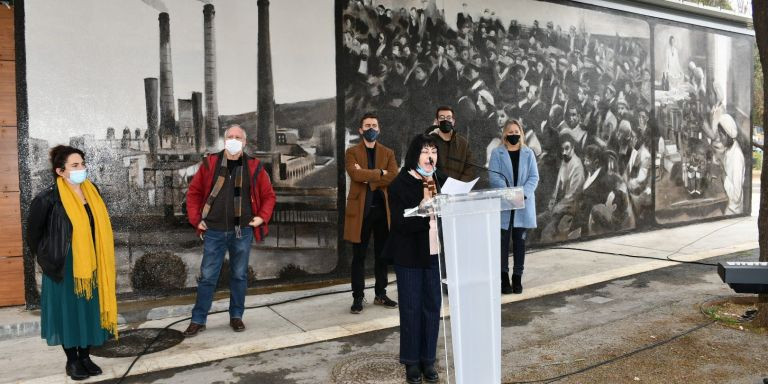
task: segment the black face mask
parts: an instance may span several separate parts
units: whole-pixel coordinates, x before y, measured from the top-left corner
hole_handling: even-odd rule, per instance
[[[365,140],[371,143],[375,141],[378,137],[379,135],[379,131],[375,131],[377,130],[370,128],[368,129],[363,131],[363,136]]]
[[[562,157],[563,161],[567,163],[571,161],[572,155],[562,155]]]
[[[508,135],[507,134],[506,139],[511,145],[516,145],[519,143],[521,136],[522,135]]]
[[[444,133],[448,133],[452,131],[453,129],[453,125],[450,121],[446,120],[442,120],[444,121],[439,121],[439,127],[440,131]]]

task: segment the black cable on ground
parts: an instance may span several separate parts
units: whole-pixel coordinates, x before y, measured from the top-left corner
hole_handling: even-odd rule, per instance
[[[522,381],[506,382],[503,384],[523,384],[546,383],[552,383],[567,377],[588,371],[614,362],[631,356],[644,351],[649,350],[668,343],[703,328],[715,323],[717,321],[711,321],[696,326],[672,337],[631,351],[616,357],[586,367],[578,370],[561,375],[549,378],[529,381]],[[740,220],[709,232],[684,245],[668,255],[664,259],[656,257],[627,254],[601,251],[572,247],[561,246],[545,248],[552,249],[573,250],[633,258],[659,260],[674,262],[684,264],[690,264],[710,266],[716,266],[719,264],[695,261],[687,261],[672,259],[671,256],[676,254],[685,248],[720,230],[739,223],[744,220]],[[707,315],[701,306],[700,310],[703,314]]]
[[[559,246],[557,247],[551,247],[547,249],[573,250],[601,254],[617,256],[633,258],[646,259],[661,261],[667,261],[679,263],[684,264],[690,264],[710,266],[718,266],[714,263],[701,262],[697,261],[687,261],[671,259],[669,255],[665,258],[638,255],[634,255],[619,253],[593,250],[589,249],[572,247]]]
[[[717,322],[714,320],[709,322],[698,325],[683,332],[666,339],[628,352],[619,356],[591,365],[578,370],[557,376],[544,379],[525,381],[504,382],[503,384],[523,384],[546,383],[552,383],[567,377],[582,373],[597,368],[631,356],[644,351],[649,350],[668,343],[715,323]],[[699,305],[700,312],[709,318],[709,316],[701,305]]]
[[[714,321],[703,323],[669,338],[631,351],[616,357],[588,366],[578,370],[557,376],[544,379],[525,381],[504,382],[503,384],[523,384],[546,383],[552,383],[567,377],[588,371],[614,362],[657,347],[671,342],[684,336],[715,323]]]
[[[126,377],[140,358],[148,352],[152,345],[159,340],[162,335],[171,327],[185,321],[191,320],[191,316],[189,317],[183,318],[170,323],[161,329],[158,333],[134,359],[125,372],[118,380],[116,384],[121,384]],[[324,292],[301,296],[274,302],[251,306],[244,307],[244,309],[255,309],[290,303],[306,299],[331,295],[336,294],[353,292],[351,288],[346,290]],[[228,312],[228,309],[210,312],[207,314],[210,315]],[[397,280],[388,281],[388,284],[396,283]],[[373,284],[365,287],[365,289],[373,288]]]

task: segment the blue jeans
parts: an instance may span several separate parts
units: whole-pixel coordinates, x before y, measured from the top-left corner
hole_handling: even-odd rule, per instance
[[[400,363],[414,365],[419,363],[434,364],[436,357],[437,342],[439,331],[440,309],[442,299],[437,255],[433,255],[430,266],[426,268],[411,268],[395,265],[397,280],[400,321]]]
[[[244,227],[242,231],[242,237],[237,239],[234,231],[223,231],[208,229],[204,234],[204,250],[201,265],[201,274],[198,282],[196,303],[192,311],[192,322],[199,324],[205,324],[217,284],[225,253],[229,251],[230,281],[230,301],[229,310],[230,318],[243,318],[245,297],[247,286],[247,275],[250,251],[254,233],[250,227]]]

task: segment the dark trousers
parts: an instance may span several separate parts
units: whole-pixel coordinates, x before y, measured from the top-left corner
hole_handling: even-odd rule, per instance
[[[437,255],[433,255],[429,268],[412,268],[395,265],[395,270],[397,277],[400,323],[400,363],[413,365],[420,363],[431,364],[435,362],[440,315],[441,299],[440,278]]]
[[[374,244],[375,296],[385,295],[388,281],[387,268],[387,261],[381,259],[381,255],[383,248],[388,236],[388,226],[385,207],[374,206],[370,208],[369,214],[363,218],[360,243],[353,243],[353,257],[351,267],[351,282],[353,293],[353,297],[358,298],[364,297],[365,258],[371,234],[373,234]]]
[[[513,263],[513,275],[523,275],[525,256],[525,248],[526,228],[522,228],[512,227],[512,223],[510,221],[510,229],[501,229],[501,268],[502,272],[509,273],[509,256],[510,240],[512,241]]]

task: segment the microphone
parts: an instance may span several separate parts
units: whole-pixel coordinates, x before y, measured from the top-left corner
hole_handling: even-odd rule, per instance
[[[432,157],[430,157],[432,156],[428,157],[430,165],[432,165],[434,168],[434,161]]]
[[[480,169],[500,175],[504,180],[507,187],[511,187],[510,183],[506,176],[502,173],[474,163],[449,156],[448,159],[450,160],[462,162],[466,164]]]

